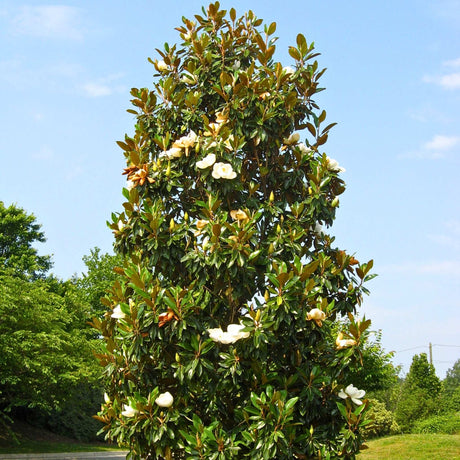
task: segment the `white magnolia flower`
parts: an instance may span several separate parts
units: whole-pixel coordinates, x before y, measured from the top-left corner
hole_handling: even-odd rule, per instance
[[[185,136],[182,136],[179,140],[174,142],[173,147],[176,147],[188,149],[189,147],[193,147],[197,139],[197,135],[196,134],[192,129],[189,134]]]
[[[216,123],[221,124],[225,124],[228,120],[228,113],[225,111],[219,111],[221,112],[216,112]]]
[[[212,329],[208,329],[207,331],[211,339],[216,342],[221,342],[221,344],[224,337],[224,333],[222,329],[220,328],[210,328]]]
[[[343,349],[352,346],[356,345],[356,340],[352,339],[345,339],[343,338],[343,334],[344,333],[340,332],[337,337],[336,342],[337,349]]]
[[[303,154],[308,154],[314,152],[309,148],[303,143],[300,143],[295,147]]]
[[[216,179],[222,178],[225,179],[234,179],[236,176],[236,172],[232,170],[232,165],[231,165],[227,163],[217,162],[219,163],[214,163],[213,167],[212,176]]]
[[[239,209],[237,210],[232,210],[231,209],[230,214],[233,220],[244,221],[249,219],[248,216],[245,211]]]
[[[117,305],[113,310],[111,316],[113,318],[118,319],[122,319],[126,317],[126,313],[122,312],[120,305]]]
[[[159,158],[161,159],[165,158],[169,160],[176,158],[180,158],[181,157],[183,153],[181,148],[177,147],[173,147],[170,149],[160,153]]]
[[[327,157],[327,169],[334,172],[345,172],[346,170],[345,168],[341,167],[337,161],[337,160]]]
[[[210,337],[213,341],[218,342],[224,344],[228,344],[233,343],[243,338],[248,338],[250,334],[249,332],[241,332],[246,326],[239,324],[231,324],[227,326],[227,331],[225,332],[220,328],[207,329],[207,331]]]
[[[245,327],[244,325],[240,324],[231,324],[227,326],[227,333],[228,333],[236,337],[236,341],[242,338],[247,338],[251,335],[250,334],[249,332],[242,332]]]
[[[160,72],[164,72],[168,70],[169,70],[169,66],[162,60],[161,61],[157,61],[157,67]]]
[[[134,417],[139,411],[129,405],[123,404],[124,410],[120,414],[126,417]]]
[[[166,392],[161,394],[156,398],[155,403],[160,407],[171,407],[173,403],[174,399],[172,395],[168,392]]]
[[[133,181],[129,180],[127,180],[126,187],[126,189],[130,191],[131,190],[135,187],[135,183]]]
[[[199,219],[196,223],[197,231],[194,232],[194,236],[198,236],[202,234],[202,231],[210,221],[203,219]]]
[[[232,68],[235,71],[239,70],[241,64],[239,60],[236,60],[233,65]]]
[[[343,399],[347,399],[348,397],[357,405],[362,405],[362,401],[360,399],[364,397],[365,393],[365,391],[364,390],[360,390],[355,387],[351,384],[344,389],[346,390],[341,390],[338,394],[339,397]]]
[[[324,231],[322,225],[317,222],[312,230],[314,230],[312,231],[318,235],[320,235],[325,232]]]
[[[106,392],[104,394],[104,400],[106,404],[110,404],[111,401],[110,398]]]
[[[287,74],[291,75],[295,73],[295,69],[289,66],[285,66],[287,67],[283,67],[283,72]]]
[[[183,77],[182,75],[181,81],[188,84],[195,84],[196,82],[196,76],[187,71],[185,71]]]
[[[122,231],[125,226],[124,222],[121,220],[119,220],[117,226],[118,226],[118,230],[121,231]]]
[[[234,136],[232,134],[224,141],[224,145],[227,149],[228,150],[232,151],[235,148],[233,147],[234,141]]]
[[[326,317],[326,316],[325,312],[317,308],[312,308],[307,314],[307,320],[314,320],[316,324],[320,327],[322,326],[322,322]]]
[[[215,163],[216,159],[216,155],[212,153],[206,156],[201,160],[196,163],[197,168],[201,169],[205,169],[211,166]]]
[[[299,141],[300,137],[300,134],[298,133],[293,133],[287,138],[283,139],[283,144],[287,145],[291,145],[295,144]]]

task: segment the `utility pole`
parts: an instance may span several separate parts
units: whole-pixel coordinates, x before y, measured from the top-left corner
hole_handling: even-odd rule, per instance
[[[430,341],[429,346],[429,360],[431,366],[433,364],[432,357],[432,344]]]

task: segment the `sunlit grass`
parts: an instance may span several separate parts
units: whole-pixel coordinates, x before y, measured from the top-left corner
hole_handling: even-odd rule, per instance
[[[451,460],[460,459],[460,435],[428,434],[411,434],[409,435],[401,435],[388,437],[372,440],[366,443],[369,448],[358,455],[358,460],[438,460]]]

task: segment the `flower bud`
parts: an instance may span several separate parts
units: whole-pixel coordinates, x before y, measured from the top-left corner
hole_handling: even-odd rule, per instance
[[[189,218],[189,216],[187,212],[185,212],[184,215],[184,221],[188,222]]]
[[[168,161],[168,167],[167,165],[166,173],[165,173],[167,177],[169,177],[171,173],[170,161],[169,163]]]
[[[171,232],[174,231],[175,226],[175,222],[173,218],[171,218],[169,226],[169,229]]]
[[[337,197],[335,197],[332,202],[331,205],[333,207],[337,207],[339,204],[339,198]]]
[[[270,203],[274,202],[275,198],[273,191],[272,190],[269,197],[269,201]]]

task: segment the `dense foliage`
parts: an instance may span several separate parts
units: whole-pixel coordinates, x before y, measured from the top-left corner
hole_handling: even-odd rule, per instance
[[[132,88],[134,112],[137,118],[134,135],[119,143],[127,160],[124,211],[113,215],[111,226],[115,234],[115,249],[128,260],[116,270],[121,274],[105,300],[108,310],[104,319],[95,318],[94,324],[105,339],[106,351],[99,356],[106,374],[107,394],[99,419],[105,423],[106,437],[129,445],[132,458],[142,458],[271,459],[353,457],[362,443],[361,428],[367,405],[363,391],[349,384],[352,371],[361,365],[360,340],[371,321],[354,319],[373,263],[360,264],[354,257],[335,247],[327,229],[332,225],[344,184],[339,175],[343,168],[321,151],[333,124],[324,125],[326,114],[314,101],[321,75],[314,49],[299,33],[296,45],[289,48],[294,67],[286,67],[274,60],[276,24],[264,25],[251,11],[238,19],[233,8],[228,15],[215,3],[177,29],[183,41],[180,47],[165,44],[160,60],[151,60],[157,72],[154,90]],[[333,323],[348,316],[349,326],[337,335]],[[298,131],[306,129],[309,135],[302,143]]]
[[[32,245],[37,242],[46,242],[44,234],[40,229],[42,227],[37,223],[34,214],[28,214],[21,208],[13,204],[7,207],[0,200],[0,271],[7,270],[23,277],[35,279],[44,275],[51,267],[51,260],[50,256],[39,256],[37,250]]]
[[[98,246],[90,251],[90,254],[83,257],[83,261],[86,267],[86,271],[79,277],[75,279],[76,284],[79,290],[82,300],[90,306],[91,313],[91,317],[96,316],[101,316],[106,312],[106,308],[100,300],[104,297],[107,291],[113,284],[117,278],[114,268],[122,264],[122,256],[105,253],[102,253]]]
[[[74,281],[62,281],[46,273],[51,264],[51,256],[40,256],[33,245],[44,240],[44,235],[34,217],[15,205],[7,207],[0,203],[0,311],[0,422],[7,428],[17,417],[80,439],[90,440],[96,437],[97,428],[91,416],[96,412],[102,400],[102,393],[99,381],[100,373],[93,355],[100,340],[94,340],[94,331],[86,323],[94,313]]]
[[[442,386],[441,382],[436,375],[433,365],[428,362],[426,354],[414,355],[410,369],[401,387],[395,412],[396,419],[402,430],[410,430],[416,421],[437,413],[440,403],[440,397]]]
[[[452,395],[460,386],[460,358],[454,364],[452,368],[448,369],[445,379],[443,381],[443,390],[446,395]]]
[[[412,432],[421,434],[426,433],[460,434],[460,412],[449,412],[444,414],[439,415],[435,415],[422,420],[417,421],[414,425]]]
[[[371,331],[367,330],[361,334],[360,343],[360,348],[362,365],[352,370],[349,378],[350,382],[366,391],[369,397],[375,398],[379,399],[394,388],[399,383],[399,376],[400,368],[393,365],[392,360],[395,353],[385,351],[381,343],[382,337],[382,331]],[[340,321],[336,327],[343,327]]]
[[[65,295],[54,294],[46,281],[29,282],[18,277],[1,275],[0,280],[0,346],[3,351],[0,356],[1,382],[0,387],[1,395],[0,404],[2,408],[21,407],[37,407],[48,409],[55,407],[69,395],[69,390],[84,377],[90,378],[95,372],[91,357],[91,348],[86,336],[88,329],[82,328],[86,313],[78,302],[71,284],[65,286]]]
[[[400,430],[393,413],[386,408],[384,403],[374,399],[369,399],[370,407],[366,414],[366,418],[370,423],[365,428],[365,434],[367,438],[370,438],[384,436],[398,434]]]

